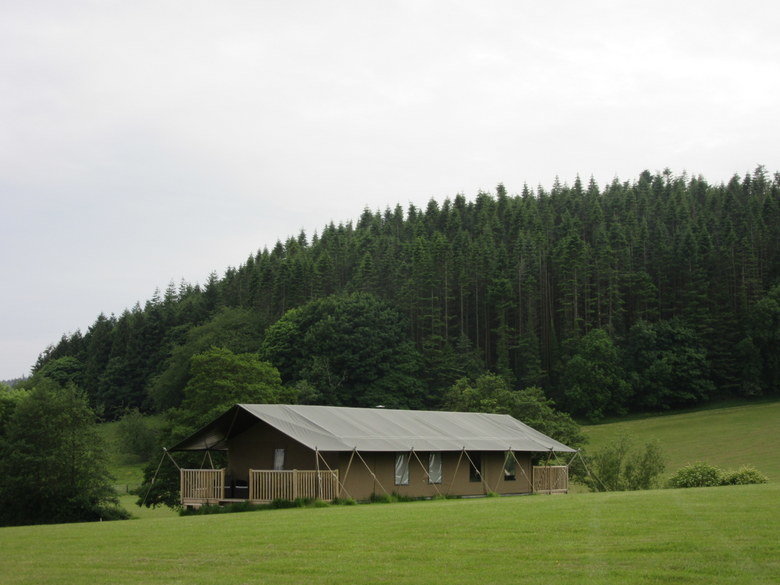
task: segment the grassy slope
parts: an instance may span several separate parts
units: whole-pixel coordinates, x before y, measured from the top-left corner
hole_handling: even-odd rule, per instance
[[[115,422],[103,423],[98,426],[99,432],[105,443],[109,467],[109,470],[114,478],[114,487],[119,495],[121,505],[135,517],[144,519],[151,518],[163,518],[177,516],[176,512],[165,507],[150,509],[137,506],[136,502],[138,497],[127,492],[136,488],[143,482],[143,470],[145,463],[141,462],[136,458],[121,453],[118,435],[118,424]],[[170,464],[166,460],[164,464]]]
[[[493,583],[531,584],[554,583],[625,584],[676,583],[727,584],[770,584],[780,579],[780,483],[762,485],[641,492],[430,501],[401,504],[282,510],[239,514],[135,521],[0,529],[0,581],[7,585],[26,583],[44,584],[109,583],[113,585],[148,583],[182,584],[299,583],[310,585],[330,583],[454,584]]]
[[[672,472],[688,463],[703,461],[729,469],[749,464],[764,472],[773,481],[780,481],[780,451],[777,440],[777,432],[780,427],[780,401],[760,403],[703,410],[622,421],[584,427],[585,434],[589,437],[588,449],[593,450],[605,445],[622,435],[629,436],[637,446],[655,439],[659,440],[667,462],[667,471]]]

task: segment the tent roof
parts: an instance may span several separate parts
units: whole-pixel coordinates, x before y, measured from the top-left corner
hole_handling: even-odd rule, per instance
[[[437,451],[503,451],[507,450],[541,452],[548,451],[571,452],[575,450],[537,431],[508,415],[476,413],[424,411],[301,405],[257,404],[238,404],[170,450],[177,451],[225,450],[229,439],[261,421],[269,425],[311,449],[325,452],[358,451],[368,452]]]

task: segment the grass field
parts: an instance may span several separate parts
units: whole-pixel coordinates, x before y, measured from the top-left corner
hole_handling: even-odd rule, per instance
[[[361,583],[404,584],[545,584],[549,583],[642,585],[658,583],[731,584],[777,584],[780,576],[780,483],[764,485],[657,491],[435,501],[270,511],[225,515],[0,529],[0,582],[6,584],[183,584],[330,584]]]
[[[584,427],[584,432],[589,439],[588,450],[593,450],[608,444],[622,435],[630,437],[635,445],[640,446],[651,440],[658,440],[665,456],[669,474],[688,463],[701,461],[729,469],[751,464],[768,476],[771,481],[780,481],[780,447],[778,443],[777,433],[780,428],[780,401],[714,408],[683,413],[641,418]]]
[[[676,414],[649,416],[583,427],[589,439],[588,450],[597,449],[623,435],[630,437],[637,447],[651,440],[659,440],[667,463],[666,477],[687,463],[703,461],[726,468],[734,469],[747,464],[752,465],[767,475],[773,482],[780,481],[780,447],[776,438],[777,430],[780,426],[780,401],[726,406]],[[112,472],[122,505],[136,517],[145,519],[170,517],[176,514],[167,508],[151,510],[135,506],[136,497],[126,494],[127,489],[141,484],[143,465],[118,453],[115,422],[101,425],[101,432],[107,443]],[[583,486],[572,486],[574,491],[587,491]]]

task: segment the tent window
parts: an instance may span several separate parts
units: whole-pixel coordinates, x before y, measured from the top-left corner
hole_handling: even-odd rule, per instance
[[[409,467],[410,453],[397,453],[395,461],[395,485],[409,485]]]
[[[429,455],[429,465],[428,467],[429,483],[434,484],[438,484],[442,483],[442,460],[440,452],[431,452]]]
[[[505,457],[504,470],[504,481],[516,481],[516,465],[517,463],[515,458],[511,452],[508,452]]]
[[[482,460],[481,453],[469,453],[469,482],[482,482]]]
[[[275,449],[274,454],[274,467],[273,467],[275,471],[279,471],[284,469],[285,455],[285,449],[281,448],[279,449]]]

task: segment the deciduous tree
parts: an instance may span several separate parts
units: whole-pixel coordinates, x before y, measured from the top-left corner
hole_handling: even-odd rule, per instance
[[[118,502],[106,465],[105,451],[95,427],[95,418],[84,393],[71,383],[63,387],[49,379],[44,378],[37,382],[28,396],[19,402],[8,422],[5,436],[0,443],[0,501],[4,502],[0,509],[0,523],[8,525],[71,522],[118,518],[128,514],[116,506]]]

